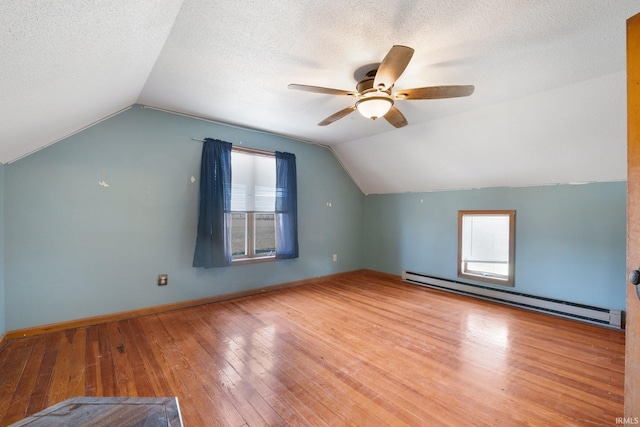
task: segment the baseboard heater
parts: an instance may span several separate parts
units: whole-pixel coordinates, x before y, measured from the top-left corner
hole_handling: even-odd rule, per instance
[[[609,309],[527,294],[504,289],[500,289],[453,280],[440,278],[414,272],[403,271],[402,276],[403,281],[420,285],[484,299],[536,311],[612,328],[624,329],[624,312],[620,310]]]

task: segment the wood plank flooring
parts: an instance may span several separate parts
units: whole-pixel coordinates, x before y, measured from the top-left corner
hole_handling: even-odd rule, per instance
[[[11,341],[0,351],[0,425],[5,426],[73,396],[178,397],[185,426],[406,426],[522,426],[589,426],[616,425],[616,417],[623,417],[624,333],[411,285],[369,274],[358,274],[333,280],[229,301]]]

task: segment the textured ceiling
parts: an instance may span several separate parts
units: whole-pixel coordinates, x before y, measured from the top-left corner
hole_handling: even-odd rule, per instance
[[[598,181],[625,180],[626,170],[625,20],[640,11],[638,0],[541,0],[364,1],[277,1],[147,0],[124,2],[118,0],[4,0],[0,6],[0,163],[10,162],[136,103],[262,130],[330,146],[364,193],[379,193]],[[414,47],[414,57],[396,84],[398,89],[436,85],[473,84],[477,88],[471,97],[442,100],[400,101],[396,104],[408,119],[409,126],[397,130],[383,120],[370,121],[355,113],[326,127],[316,126],[319,121],[353,103],[351,98],[288,90],[289,82],[355,90],[354,72],[364,65],[380,62],[394,43]]]

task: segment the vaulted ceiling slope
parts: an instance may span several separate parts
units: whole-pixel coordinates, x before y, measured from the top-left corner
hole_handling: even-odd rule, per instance
[[[342,0],[297,1],[141,0],[126,2],[119,0],[10,0],[0,3],[0,162],[9,163],[136,103],[270,132],[330,146],[365,194],[616,180],[626,179],[625,19],[640,11],[638,0],[516,0],[382,1]],[[467,84],[475,85],[475,94],[464,98],[396,102],[410,124],[397,130],[384,120],[371,121],[355,113],[325,127],[316,126],[321,120],[353,103],[352,98],[289,90],[286,85],[293,83],[355,90],[354,72],[365,65],[380,62],[393,44],[412,46],[416,53],[395,86],[399,88]]]

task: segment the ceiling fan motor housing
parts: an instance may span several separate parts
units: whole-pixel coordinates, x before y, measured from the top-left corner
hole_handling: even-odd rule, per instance
[[[363,116],[374,120],[385,115],[394,103],[394,101],[391,95],[391,88],[384,90],[378,90],[373,87],[375,76],[377,70],[373,70],[368,73],[366,78],[362,79],[356,86],[358,93],[358,100],[355,105],[358,110]]]
[[[373,87],[375,76],[375,70],[366,75],[368,76],[356,84],[357,93],[364,94],[371,91],[378,91]],[[391,87],[381,91],[390,95],[392,87]]]

